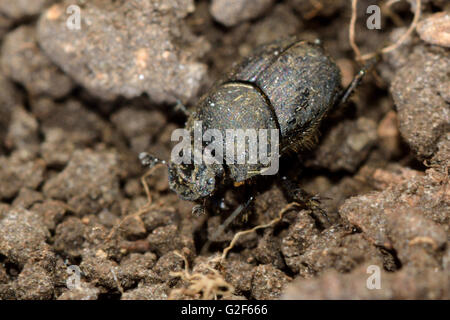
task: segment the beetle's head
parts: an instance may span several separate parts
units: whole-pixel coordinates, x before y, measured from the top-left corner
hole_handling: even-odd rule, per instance
[[[186,200],[193,201],[210,196],[215,192],[217,179],[221,178],[223,174],[223,167],[220,165],[192,164],[177,164],[171,163],[169,166],[169,183],[170,189],[177,193],[182,199]]]

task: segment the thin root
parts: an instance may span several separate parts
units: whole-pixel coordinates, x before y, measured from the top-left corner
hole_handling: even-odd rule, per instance
[[[291,210],[295,207],[301,207],[301,204],[300,204],[296,202],[291,202],[293,203],[290,203],[280,211],[279,216],[268,223],[266,224],[255,226],[254,228],[236,233],[231,241],[229,246],[225,248],[220,259],[222,263],[225,259],[229,251],[233,248],[240,237],[246,234],[248,234],[260,229],[262,229],[270,227],[276,224],[280,221],[281,221],[284,216],[285,213]]]
[[[412,33],[415,29],[417,25],[421,15],[421,0],[415,0],[416,6],[413,20],[407,31],[394,43],[378,51],[362,55],[360,50],[356,43],[355,38],[355,28],[357,17],[357,6],[358,0],[352,0],[352,12],[349,30],[349,34],[350,44],[353,50],[358,61],[363,61],[371,59],[377,56],[377,55],[387,53],[395,50],[403,44]],[[389,0],[385,7],[388,8],[394,3],[395,3],[401,0]]]
[[[319,12],[322,11],[323,7],[323,5],[320,1],[316,0],[310,0],[311,5],[312,4],[314,8],[305,14],[304,17],[307,20],[314,19],[312,18],[316,17]]]
[[[147,203],[143,206],[136,212],[128,215],[121,220],[117,225],[113,227],[108,235],[105,240],[105,242],[109,242],[122,225],[131,218],[139,218],[141,215],[150,210],[157,208],[157,206],[151,203],[153,202],[150,190],[148,184],[146,180],[150,175],[152,175],[157,168],[165,164],[159,163],[161,164],[157,164],[146,172],[141,178],[141,182],[144,188],[147,198]]]

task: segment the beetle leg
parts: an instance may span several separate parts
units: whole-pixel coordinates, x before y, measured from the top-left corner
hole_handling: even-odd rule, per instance
[[[254,199],[254,197],[250,196],[248,200],[244,203],[239,205],[233,212],[219,227],[215,233],[211,237],[213,240],[223,233],[223,232],[235,219],[240,214],[246,209],[248,208],[251,203]]]
[[[205,214],[206,212],[206,207],[204,202],[203,204],[199,204],[195,205],[192,209],[192,215],[199,217]]]
[[[289,199],[287,200],[298,203],[302,205],[307,209],[311,210],[313,214],[319,213],[326,221],[328,224],[332,224],[325,210],[321,208],[321,201],[328,198],[322,198],[318,195],[311,196],[309,193],[302,189],[296,184],[284,176],[282,179],[282,186],[286,193]]]
[[[366,74],[379,62],[380,58],[380,56],[378,56],[368,62],[362,67],[358,73],[353,79],[349,86],[343,91],[340,97],[337,102],[336,106],[339,105],[346,103],[351,95],[354,91],[359,85]]]
[[[225,230],[242,212],[246,210],[253,201],[255,197],[251,196],[250,196],[248,200],[244,203],[239,205],[230,215],[217,229],[211,236],[210,238],[205,244],[201,250],[202,254],[203,253],[207,251],[211,243],[212,242],[220,236]]]

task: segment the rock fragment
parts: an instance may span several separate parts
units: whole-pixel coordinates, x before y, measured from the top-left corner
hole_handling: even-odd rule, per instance
[[[60,173],[46,182],[43,188],[43,192],[47,196],[57,200],[67,201],[68,205],[75,210],[76,213],[81,216],[89,214],[97,213],[106,208],[112,208],[116,203],[120,196],[119,183],[119,162],[118,155],[114,152],[107,151],[99,152],[95,152],[89,149],[84,150],[78,150],[74,152],[66,168]]]
[[[438,47],[430,48],[423,46],[418,46],[408,58],[408,62],[397,71],[390,88],[394,99],[398,114],[400,132],[409,145],[416,153],[419,159],[431,157],[436,150],[436,145],[441,137],[450,130],[450,110],[448,106],[450,102],[450,76],[448,72],[450,68],[450,51]]]
[[[291,281],[291,278],[289,277],[281,271],[270,264],[268,265],[260,265],[255,268],[253,276],[251,293],[252,297],[258,300],[269,300],[278,299],[288,283]]]
[[[34,96],[45,95],[55,98],[60,98],[68,94],[74,87],[73,81],[60,70],[41,50],[37,42],[36,28],[33,26],[26,25],[18,28],[7,34],[2,44],[1,63],[2,69],[6,76],[21,84],[28,90],[29,94]]]
[[[102,98],[111,99],[121,95],[131,99],[146,92],[154,102],[167,102],[174,103],[178,99],[185,101],[195,98],[205,78],[207,69],[205,65],[197,61],[210,46],[202,39],[192,34],[183,19],[195,9],[193,0],[120,1],[122,2],[97,0],[87,2],[66,0],[51,7],[41,15],[38,25],[38,36],[40,45],[52,61],[93,94]],[[67,16],[64,9],[70,5],[79,5],[81,9],[81,30],[70,30],[66,25]]]
[[[450,198],[448,192],[448,175],[433,169],[428,169],[425,175],[419,173],[413,174],[406,172],[406,179],[400,180],[394,175],[395,181],[381,191],[355,197],[349,199],[340,207],[340,214],[350,222],[362,231],[362,235],[373,244],[390,249],[394,249],[402,265],[420,268],[427,266],[436,267],[440,262],[440,253],[448,242],[447,238],[450,233]],[[384,176],[378,173],[379,178]],[[389,179],[390,175],[384,175]]]
[[[244,21],[250,20],[255,18],[259,16],[265,12],[274,2],[274,0],[213,0],[211,4],[210,10],[213,17],[219,22],[228,27],[236,25]]]
[[[356,171],[361,163],[365,160],[372,146],[374,146],[377,140],[377,129],[375,121],[368,118],[361,117],[356,120],[345,120],[335,126],[324,136],[319,145],[314,152],[314,156],[306,161],[306,166],[315,166],[325,168],[332,171],[345,170],[352,172]]]
[[[288,287],[284,293],[281,299],[308,300],[351,300],[360,299],[364,300],[369,299],[448,299],[450,294],[449,290],[450,286],[448,273],[429,270],[417,274],[413,270],[407,269],[393,273],[389,273],[381,270],[380,277],[380,289],[368,289],[367,283],[371,273],[367,272],[367,266],[363,266],[349,274],[340,274],[335,271],[330,271],[318,278],[312,279],[303,279],[299,278],[293,281]]]
[[[23,155],[19,152],[15,152],[9,157],[0,156],[0,181],[6,181],[9,183],[0,183],[0,199],[11,199],[19,192],[21,188],[26,187],[34,190],[38,188],[43,181],[46,168],[45,162],[41,159],[30,159],[28,154]]]
[[[450,47],[450,12],[438,12],[420,21],[417,27],[417,31],[419,35],[422,40],[435,45],[439,45],[445,47]]]
[[[27,262],[34,263],[46,259],[52,256],[52,252],[49,245],[46,243],[46,239],[50,237],[50,233],[44,224],[42,219],[37,213],[20,208],[16,209],[11,209],[0,222],[0,254],[6,256],[8,260],[23,267]]]

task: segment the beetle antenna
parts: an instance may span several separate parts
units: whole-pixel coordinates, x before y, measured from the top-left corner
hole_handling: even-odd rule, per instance
[[[140,160],[142,165],[147,167],[152,168],[158,164],[168,165],[166,164],[168,163],[164,160],[158,158],[145,152],[141,152],[139,155],[139,160]]]

